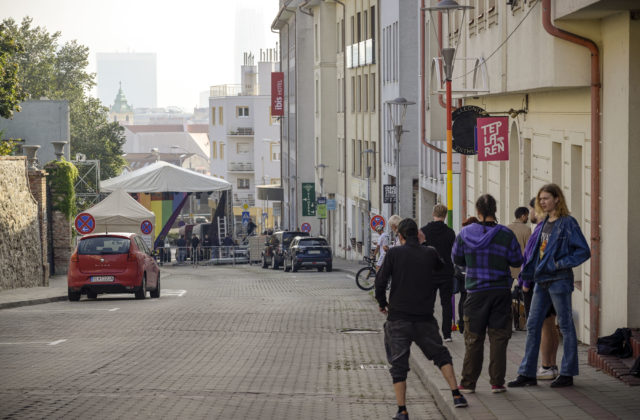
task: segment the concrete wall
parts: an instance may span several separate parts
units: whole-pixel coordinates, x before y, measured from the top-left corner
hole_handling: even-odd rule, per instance
[[[41,241],[38,217],[38,207],[29,189],[26,168],[26,161],[24,157],[0,157],[0,273],[0,290],[21,287],[33,287],[42,285],[43,274]]]
[[[20,138],[25,140],[24,145],[40,145],[37,155],[41,167],[50,161],[56,159],[53,146],[50,142],[55,141],[66,141],[67,143],[64,147],[64,158],[70,161],[70,134],[69,107],[67,101],[35,100],[21,102],[22,112],[15,112],[12,120],[0,119],[0,129],[3,133],[3,138]]]

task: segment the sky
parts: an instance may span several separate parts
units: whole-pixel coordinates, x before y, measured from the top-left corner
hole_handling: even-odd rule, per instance
[[[87,71],[96,72],[96,52],[155,52],[157,56],[158,106],[178,106],[190,112],[199,103],[199,94],[213,85],[239,83],[240,69],[235,67],[240,64],[243,52],[250,48],[257,60],[260,48],[274,48],[278,39],[277,34],[271,32],[270,26],[278,11],[278,0],[183,0],[177,1],[157,0],[0,0],[0,19],[11,17],[20,22],[25,15],[33,18],[33,24],[45,27],[50,33],[61,31],[63,41],[74,40],[90,48],[90,63]],[[243,15],[258,22],[236,29],[236,22],[243,22]]]

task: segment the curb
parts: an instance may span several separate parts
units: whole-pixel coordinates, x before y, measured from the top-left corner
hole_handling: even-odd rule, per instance
[[[45,298],[35,299],[2,303],[0,303],[0,310],[13,308],[27,306],[42,304],[60,301],[64,301],[68,299],[67,294],[62,296],[57,296]]]

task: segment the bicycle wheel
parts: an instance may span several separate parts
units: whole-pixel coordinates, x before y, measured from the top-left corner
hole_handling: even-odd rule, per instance
[[[364,267],[357,272],[356,277],[356,283],[359,288],[366,291],[373,289],[374,287],[376,272],[372,267]]]

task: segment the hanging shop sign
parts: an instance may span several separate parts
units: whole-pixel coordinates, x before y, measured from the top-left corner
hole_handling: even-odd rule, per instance
[[[471,105],[467,105],[459,108],[452,112],[452,147],[454,151],[466,155],[472,155],[476,154],[475,139],[476,120],[480,117],[485,117],[489,115],[483,108]]]

